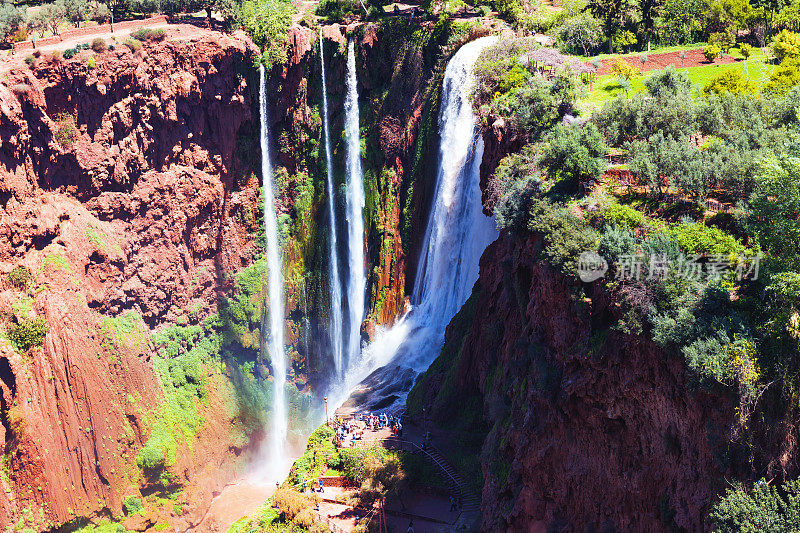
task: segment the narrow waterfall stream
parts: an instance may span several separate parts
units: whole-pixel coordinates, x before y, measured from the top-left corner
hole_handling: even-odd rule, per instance
[[[366,281],[364,253],[364,227],[363,212],[365,204],[361,152],[357,80],[354,41],[350,40],[348,47],[345,110],[346,166],[347,207],[346,216],[348,227],[348,265],[349,269],[348,290],[348,315],[347,360],[344,367],[348,368],[360,358],[360,330],[365,311]]]
[[[333,180],[333,170],[331,149],[329,116],[324,47],[322,29],[319,34],[323,106],[323,122],[326,163],[328,198],[328,207],[330,222],[330,247],[329,251],[330,295],[331,302],[329,332],[333,355],[335,375],[337,379],[341,377],[344,367],[343,355],[344,349],[342,299],[342,286],[340,278],[338,260],[338,240],[337,236],[335,200],[334,201],[335,190]]]
[[[266,241],[266,257],[268,269],[268,295],[269,309],[267,349],[270,355],[273,373],[273,398],[268,448],[266,452],[265,463],[262,468],[262,475],[279,481],[286,474],[286,439],[288,431],[288,419],[285,390],[287,365],[284,342],[284,301],[282,271],[282,260],[278,236],[273,187],[273,171],[269,146],[269,129],[265,71],[262,64],[259,68],[260,78],[259,103],[260,107],[260,141],[262,165],[264,226]],[[267,336],[262,327],[262,343]]]
[[[440,143],[437,181],[412,295],[412,309],[391,328],[379,330],[375,340],[365,348],[358,363],[351,365],[343,385],[337,392],[336,404],[343,402],[357,385],[366,379],[360,389],[368,398],[381,399],[382,409],[394,401],[403,401],[417,374],[425,370],[441,349],[447,324],[468,298],[479,273],[478,262],[483,251],[498,235],[493,219],[483,216],[479,183],[479,171],[484,149],[469,95],[474,83],[472,68],[482,50],[495,41],[496,37],[485,37],[462,46],[448,64],[445,71],[439,120]]]

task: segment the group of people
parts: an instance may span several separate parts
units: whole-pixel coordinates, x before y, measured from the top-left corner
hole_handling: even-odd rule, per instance
[[[384,413],[377,414],[370,413],[366,415],[362,413],[359,418],[373,431],[377,431],[385,427],[390,428],[394,436],[402,436],[402,424],[399,418],[393,415]]]

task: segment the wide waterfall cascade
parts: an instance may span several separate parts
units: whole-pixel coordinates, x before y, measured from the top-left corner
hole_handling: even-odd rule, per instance
[[[361,145],[360,141],[358,96],[354,40],[350,40],[348,48],[345,108],[346,170],[346,219],[348,227],[348,264],[349,272],[347,288],[348,318],[347,357],[346,366],[352,365],[360,356],[360,330],[365,311],[366,279],[364,253],[364,227],[363,212],[365,203],[361,157]]]
[[[439,121],[440,140],[439,163],[435,193],[428,220],[412,296],[412,309],[391,328],[379,329],[375,340],[364,349],[360,361],[351,368],[337,398],[338,402],[344,401],[356,385],[372,374],[367,385],[375,394],[403,398],[413,384],[415,376],[427,368],[440,351],[446,326],[468,298],[479,273],[479,259],[484,250],[498,235],[494,220],[483,215],[479,185],[480,167],[484,147],[470,99],[470,94],[474,85],[473,66],[483,49],[495,41],[497,37],[485,37],[463,45],[451,59],[445,70]]]
[[[340,278],[338,260],[338,243],[336,223],[336,214],[334,197],[333,172],[330,137],[329,115],[322,29],[320,29],[319,37],[320,41],[320,55],[322,80],[324,142],[325,148],[328,195],[328,208],[330,220],[330,235],[329,266],[331,299],[330,322],[329,330],[336,377],[340,377],[343,369],[344,334],[343,329],[342,296],[342,286]]]
[[[284,303],[282,273],[282,260],[279,242],[273,188],[273,171],[269,146],[269,133],[268,110],[266,94],[266,79],[263,65],[259,67],[260,77],[259,101],[260,107],[260,140],[262,161],[263,209],[263,216],[266,241],[266,256],[268,271],[268,282],[269,318],[268,322],[269,340],[267,347],[273,368],[273,407],[271,417],[271,429],[269,433],[269,443],[263,474],[277,481],[282,480],[286,469],[286,440],[288,432],[288,419],[285,390],[287,367],[284,339]]]

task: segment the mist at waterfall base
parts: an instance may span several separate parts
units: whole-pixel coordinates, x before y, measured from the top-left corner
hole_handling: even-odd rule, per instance
[[[494,221],[483,214],[479,184],[480,168],[484,147],[470,99],[474,78],[472,72],[475,61],[484,48],[496,41],[496,37],[484,37],[462,46],[450,60],[445,71],[439,120],[440,143],[437,182],[417,270],[412,298],[412,308],[391,328],[378,328],[375,339],[363,349],[357,361],[351,361],[343,380],[335,384],[330,394],[332,407],[342,405],[354,391],[360,396],[359,407],[385,409],[397,402],[403,402],[418,374],[424,371],[438,354],[443,344],[446,326],[468,298],[479,273],[479,260],[485,248],[499,236]]]

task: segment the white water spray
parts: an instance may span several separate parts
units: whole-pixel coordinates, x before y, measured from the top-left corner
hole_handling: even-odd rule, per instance
[[[264,203],[263,208],[263,215],[266,244],[266,255],[268,270],[269,330],[269,341],[267,348],[271,358],[273,373],[273,404],[271,430],[269,434],[269,446],[264,475],[279,482],[285,473],[286,453],[286,441],[288,430],[288,421],[285,392],[287,366],[284,342],[284,309],[281,258],[278,236],[273,187],[273,172],[269,149],[269,133],[268,110],[266,94],[266,79],[263,65],[260,65],[260,90],[259,94],[260,114],[260,139],[262,162],[262,179]]]
[[[483,251],[498,236],[494,221],[483,215],[479,182],[479,172],[484,148],[470,100],[474,79],[472,72],[474,63],[483,49],[497,39],[493,37],[485,37],[462,46],[449,62],[445,71],[439,120],[440,143],[438,172],[434,198],[429,216],[417,271],[412,299],[413,308],[391,328],[379,330],[374,342],[365,348],[360,361],[351,368],[337,398],[338,403],[344,401],[354,387],[377,369],[387,366],[380,386],[402,397],[409,389],[408,369],[418,373],[427,368],[440,351],[446,326],[468,298],[479,273],[478,262]]]
[[[324,141],[325,148],[328,195],[328,206],[330,222],[330,243],[329,260],[331,311],[329,330],[333,355],[336,379],[340,377],[343,371],[343,352],[344,348],[343,335],[342,288],[339,272],[337,248],[338,244],[334,196],[333,174],[331,150],[325,63],[324,58],[324,49],[322,29],[320,29],[319,38],[322,81]]]
[[[349,259],[348,302],[349,323],[347,341],[347,366],[351,365],[358,359],[360,352],[360,329],[364,315],[366,284],[364,253],[364,223],[363,218],[364,194],[359,125],[359,114],[354,40],[350,40],[348,47],[345,110],[346,166],[347,193],[346,198],[346,218],[348,225],[348,255]]]

